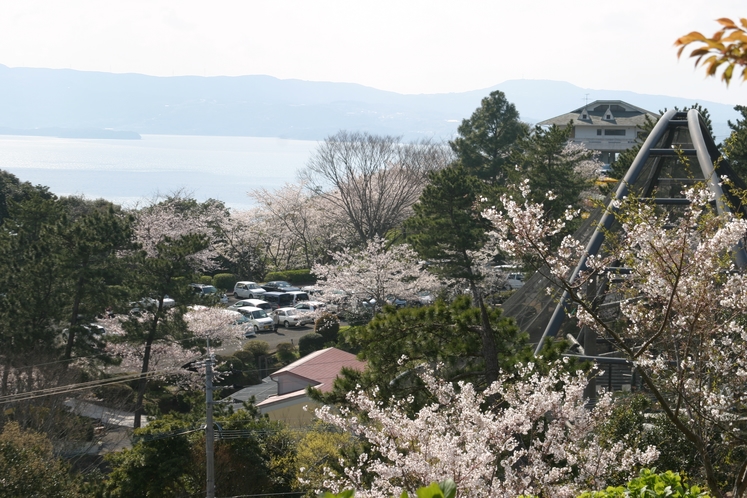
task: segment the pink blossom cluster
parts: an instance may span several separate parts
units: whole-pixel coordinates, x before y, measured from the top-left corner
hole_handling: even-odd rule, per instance
[[[227,214],[222,205],[215,203],[200,209],[198,214],[183,210],[179,206],[181,199],[176,198],[169,201],[144,208],[137,211],[134,232],[135,241],[140,245],[148,257],[156,257],[158,253],[158,244],[167,239],[176,240],[187,234],[199,234],[207,236],[211,239],[210,247],[191,256],[196,268],[202,270],[212,269],[215,265],[213,258],[217,254],[212,239],[217,228],[227,220]]]
[[[193,346],[193,340],[178,340],[170,336],[166,336],[154,341],[150,348],[149,371],[160,370],[164,373],[157,377],[175,379],[178,384],[185,387],[198,388],[204,385],[204,367],[198,367],[195,372],[181,367],[201,357],[201,352]],[[206,341],[236,342],[240,339],[241,331],[236,322],[239,314],[222,308],[198,306],[193,308],[183,316],[190,332],[197,338]],[[145,343],[137,343],[127,339],[127,335],[120,317],[100,319],[99,322],[107,331],[109,338],[106,345],[106,353],[121,360],[120,366],[124,371],[135,372],[142,370],[145,347]],[[137,320],[148,321],[147,312]],[[168,312],[173,315],[173,309]]]
[[[578,323],[613,341],[623,355],[635,365],[646,387],[658,401],[662,410],[675,425],[701,452],[709,482],[715,488],[715,474],[707,459],[715,444],[726,449],[747,444],[742,418],[747,406],[747,283],[747,275],[735,266],[735,254],[744,244],[747,231],[747,220],[716,210],[714,194],[703,184],[682,192],[690,204],[666,213],[652,204],[633,198],[614,203],[612,209],[621,229],[607,234],[601,255],[589,256],[580,242],[571,236],[565,237],[559,252],[550,251],[548,240],[562,228],[564,222],[545,220],[543,206],[529,202],[504,198],[505,212],[489,210],[483,214],[493,222],[495,243],[514,257],[532,260],[547,268],[553,282],[568,293]],[[585,291],[585,282],[603,273],[615,261],[625,266],[626,274],[610,280],[601,302],[607,311],[599,311]],[[571,271],[582,256],[588,257],[585,270],[571,281]]]
[[[362,454],[356,462],[341,462],[345,468],[343,476],[330,472],[324,487],[337,491],[352,487],[362,497],[399,496],[403,490],[411,492],[432,482],[452,477],[461,496],[480,497],[515,497],[521,495],[573,497],[585,489],[603,488],[610,474],[653,462],[659,455],[653,446],[642,450],[628,448],[622,440],[608,446],[601,445],[593,430],[611,413],[611,396],[603,396],[593,409],[588,409],[583,394],[588,379],[582,372],[568,374],[562,361],[552,366],[549,374],[542,374],[530,363],[509,374],[505,373],[485,391],[478,393],[470,383],[453,384],[442,380],[432,373],[423,374],[422,379],[436,401],[418,411],[414,416],[408,416],[408,399],[387,407],[375,394],[352,392],[347,397],[365,416],[365,420],[352,412],[335,413],[329,406],[315,412],[323,420],[362,437],[372,445],[372,451]]]
[[[325,299],[346,298],[358,302],[371,302],[376,306],[382,306],[388,297],[392,296],[404,299],[415,299],[419,291],[432,291],[440,287],[440,281],[419,264],[417,254],[408,244],[398,244],[387,248],[387,242],[379,236],[367,243],[365,248],[358,251],[347,249],[332,254],[333,262],[327,265],[317,264],[313,266],[312,271],[319,279],[318,285],[324,293]]]

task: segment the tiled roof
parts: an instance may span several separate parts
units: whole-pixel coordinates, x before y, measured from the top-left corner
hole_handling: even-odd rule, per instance
[[[605,100],[603,101],[595,101],[565,114],[548,119],[537,124],[541,126],[548,126],[552,125],[561,126],[567,126],[572,119],[574,126],[612,127],[635,126],[641,127],[645,122],[646,115],[653,121],[657,121],[660,115],[618,100]],[[603,120],[606,110],[609,106],[613,106],[617,108],[623,108],[626,110],[616,110],[612,111],[613,120]],[[580,119],[586,110],[587,119]]]
[[[322,384],[316,387],[326,392],[331,390],[334,380],[339,374],[343,367],[352,368],[361,371],[365,368],[366,362],[360,360],[353,354],[334,348],[327,348],[310,354],[283,368],[270,375],[274,381],[279,375],[290,374],[308,379],[315,384]]]

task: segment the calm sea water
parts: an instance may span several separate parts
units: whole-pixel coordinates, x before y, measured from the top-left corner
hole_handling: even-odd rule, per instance
[[[245,193],[256,188],[276,189],[288,182],[293,182],[317,146],[317,142],[271,138],[154,135],[144,135],[141,140],[114,140],[68,139],[46,137],[0,136],[0,168],[16,175],[20,180],[48,186],[56,195],[84,195],[87,199],[103,198],[128,206],[145,202],[159,194],[168,194],[182,189],[200,201],[215,197],[234,209],[244,209],[252,206],[252,201]]]

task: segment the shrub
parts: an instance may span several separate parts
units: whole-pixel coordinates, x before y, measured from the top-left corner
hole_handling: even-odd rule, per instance
[[[325,342],[324,338],[321,334],[315,333],[311,333],[303,336],[299,339],[299,351],[301,358],[315,351],[323,349]]]
[[[338,318],[334,314],[325,312],[315,320],[314,332],[324,336],[325,343],[330,342],[337,342],[340,326]]]
[[[254,354],[250,351],[245,350],[241,350],[233,353],[233,357],[234,356],[242,361],[246,365],[256,365],[256,360]]]
[[[266,341],[253,340],[248,342],[243,346],[243,350],[252,353],[255,358],[269,354],[269,345]]]
[[[276,353],[278,358],[283,364],[287,364],[291,363],[297,359],[296,351],[296,347],[291,343],[281,343],[277,345]]]
[[[212,285],[215,287],[224,291],[229,291],[229,292],[233,290],[237,279],[234,274],[226,273],[219,273],[212,277]]]
[[[691,486],[684,482],[680,475],[671,471],[658,474],[648,469],[643,469],[638,477],[631,480],[625,486],[609,487],[603,491],[595,491],[582,493],[578,498],[619,498],[644,496],[654,498],[664,497],[681,498],[710,498],[709,494],[696,486]]]
[[[256,368],[250,364],[246,364],[235,355],[221,358],[221,362],[217,368],[218,372],[224,373],[216,384],[223,386],[230,386],[241,387],[249,385],[256,384],[260,382],[259,374]]]
[[[200,276],[197,282],[196,283],[208,285],[212,285],[213,278],[210,276]]]
[[[271,272],[266,275],[265,280],[267,281],[280,280],[284,280],[294,284],[302,285],[303,284],[310,284],[315,282],[315,280],[311,275],[309,269],[302,269],[298,270],[292,270]]]

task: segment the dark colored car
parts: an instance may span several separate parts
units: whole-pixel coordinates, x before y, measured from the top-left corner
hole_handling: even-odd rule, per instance
[[[297,287],[292,286],[289,282],[285,281],[271,281],[266,283],[260,286],[268,292],[279,292],[300,291],[301,289]]]
[[[269,291],[263,295],[263,299],[271,305],[273,310],[280,308],[292,306],[294,299],[292,294],[285,292],[279,292]]]

